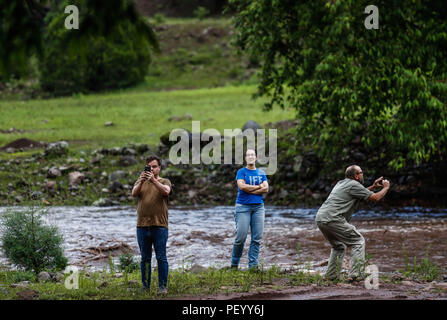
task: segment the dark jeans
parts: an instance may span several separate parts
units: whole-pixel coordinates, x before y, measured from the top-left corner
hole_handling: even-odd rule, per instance
[[[168,229],[164,227],[154,226],[150,227],[137,227],[137,238],[141,256],[141,263],[140,263],[143,286],[150,289],[151,277],[152,244],[154,247],[157,261],[158,271],[158,284],[160,289],[167,287],[168,269],[168,263],[166,255],[166,245],[168,237]],[[147,278],[146,275],[146,269],[147,271]]]

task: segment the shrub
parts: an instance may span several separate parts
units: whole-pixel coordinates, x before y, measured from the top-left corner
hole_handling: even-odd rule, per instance
[[[24,211],[10,211],[5,213],[1,218],[1,231],[0,239],[5,256],[14,264],[25,269],[25,271],[32,271],[36,274],[45,269],[52,269],[59,270],[64,269],[67,264],[67,259],[63,254],[62,244],[63,238],[56,226],[50,226],[45,224],[42,218],[44,213],[42,209],[31,207]]]
[[[90,35],[87,39],[75,45],[70,45],[69,37],[73,37],[72,30],[65,29],[64,22],[65,14],[61,13],[48,14],[49,25],[45,37],[45,46],[40,67],[41,73],[40,79],[42,88],[56,95],[66,95],[81,92],[101,91],[105,90],[128,87],[142,81],[147,73],[151,58],[149,41],[137,31],[137,27],[129,20],[125,20],[113,28],[107,36],[97,35]]]
[[[124,253],[119,256],[119,264],[118,269],[119,267],[120,272],[126,271],[127,272],[132,272],[138,269],[139,268],[139,264],[134,260],[134,257],[132,253]]]
[[[155,24],[162,24],[166,22],[166,18],[164,14],[160,13],[156,13],[153,17]]]
[[[210,12],[209,11],[207,8],[200,6],[195,9],[194,12],[194,16],[200,20],[202,20],[207,16],[208,16]]]

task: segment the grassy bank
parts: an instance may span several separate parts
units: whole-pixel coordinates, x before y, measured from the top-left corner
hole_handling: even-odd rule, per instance
[[[127,144],[131,142],[137,143],[158,144],[160,136],[176,128],[185,128],[191,130],[191,119],[201,121],[201,130],[208,128],[215,128],[223,133],[224,128],[241,128],[248,119],[263,123],[293,118],[294,111],[277,109],[267,113],[262,111],[263,100],[252,101],[251,96],[255,89],[253,86],[240,86],[209,89],[202,89],[165,92],[121,92],[105,94],[80,95],[72,97],[43,100],[15,101],[0,101],[1,115],[0,128],[5,129],[14,128],[26,131],[0,135],[0,145],[4,145],[17,139],[24,137],[39,141],[51,142],[66,139],[80,149],[91,149],[99,147],[110,147]],[[169,121],[172,116],[182,117],[186,114],[192,116],[179,121]],[[114,126],[105,126],[104,122],[113,122]]]
[[[329,285],[321,276],[298,272],[283,272],[275,267],[257,272],[238,270],[239,271],[210,268],[197,272],[192,272],[185,270],[171,270],[169,274],[167,295],[160,295],[157,290],[158,276],[157,272],[152,272],[152,284],[150,290],[143,290],[140,284],[140,273],[136,271],[131,273],[117,273],[107,270],[100,272],[93,272],[81,271],[79,275],[79,289],[67,289],[64,284],[65,280],[58,282],[37,282],[34,276],[23,272],[1,270],[0,275],[0,299],[18,299],[23,298],[25,290],[34,292],[34,298],[46,300],[67,300],[74,299],[91,300],[118,299],[122,300],[133,299],[166,299],[192,295],[227,294],[242,292],[256,292],[267,289],[273,289],[278,290],[286,287],[312,284]],[[13,285],[22,281],[29,281],[25,287]],[[28,292],[32,297],[33,293]]]

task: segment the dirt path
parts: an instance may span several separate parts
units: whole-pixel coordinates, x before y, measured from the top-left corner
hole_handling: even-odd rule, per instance
[[[178,297],[175,299],[188,300],[447,300],[447,283],[427,283],[405,282],[404,280],[403,284],[383,283],[379,284],[379,289],[366,289],[363,283],[353,284],[340,283],[336,285],[324,286],[311,285],[307,286],[293,287],[277,290],[266,288],[261,288],[256,292],[240,293],[222,294],[199,296],[188,296]]]

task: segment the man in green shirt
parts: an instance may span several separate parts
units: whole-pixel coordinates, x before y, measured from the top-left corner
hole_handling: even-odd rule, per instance
[[[346,247],[352,247],[351,258],[351,268],[349,276],[352,280],[361,279],[365,276],[363,273],[365,257],[365,241],[363,236],[358,232],[354,226],[348,223],[353,213],[358,207],[361,200],[368,200],[376,202],[382,199],[388,191],[391,183],[381,177],[376,180],[372,186],[366,188],[362,185],[364,181],[363,173],[360,167],[356,165],[352,165],[347,168],[345,174],[345,179],[338,182],[335,186],[326,200],[319,209],[316,216],[316,222],[318,227],[332,247],[331,253],[326,274],[326,278],[330,280],[334,280],[338,278],[345,253]],[[376,193],[371,191],[378,187],[382,187],[382,190]]]

